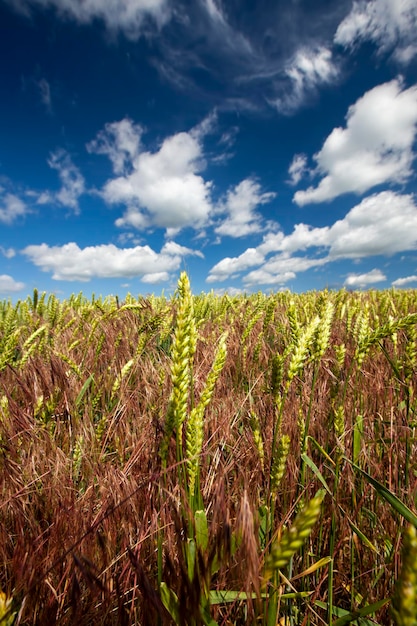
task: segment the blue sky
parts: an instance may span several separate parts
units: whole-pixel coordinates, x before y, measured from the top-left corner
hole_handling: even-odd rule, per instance
[[[208,0],[0,0],[0,298],[23,298],[35,288],[65,297],[82,290],[86,295],[171,293],[181,270],[188,271],[194,292],[234,293],[288,289],[298,292],[316,289],[417,287],[417,184],[416,180],[417,124],[417,5],[415,0]]]

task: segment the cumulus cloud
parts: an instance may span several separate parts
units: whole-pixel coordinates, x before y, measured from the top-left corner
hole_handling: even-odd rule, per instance
[[[310,187],[306,190],[295,192],[294,201],[300,206],[310,203],[316,203],[331,200],[342,194],[350,192],[360,194],[377,185],[384,183],[402,183],[410,177],[414,155],[412,150],[416,132],[417,116],[417,85],[404,90],[400,79],[392,81],[378,86],[369,91],[348,109],[346,128],[335,128],[328,137],[320,151],[313,156],[317,164],[317,173],[324,176],[316,187]]]
[[[62,19],[71,19],[81,24],[88,24],[97,19],[102,21],[111,33],[121,31],[128,39],[137,40],[142,34],[148,25],[149,17],[160,29],[170,18],[171,12],[168,0],[7,0],[15,9],[30,17],[32,7],[38,7],[46,9],[54,8]]]
[[[399,278],[393,281],[392,285],[396,287],[403,287],[405,286],[413,283],[417,283],[417,275],[409,275],[411,276]]]
[[[2,187],[0,187],[0,223],[10,225],[20,217],[24,217],[29,211],[27,205],[18,196],[13,193],[8,192]]]
[[[392,52],[395,59],[402,63],[408,63],[417,53],[416,33],[417,29],[417,5],[415,0],[373,0],[367,1],[354,2],[352,9],[345,19],[340,23],[334,38],[335,43],[347,47],[352,47],[366,41],[372,41],[377,47],[379,54]]]
[[[292,271],[288,271],[283,273],[276,273],[270,272],[267,268],[263,268],[258,270],[253,271],[244,277],[244,284],[248,287],[259,285],[272,285],[274,286],[279,285],[281,286],[292,280],[296,277],[296,273]]]
[[[78,198],[85,192],[85,181],[79,170],[73,163],[69,154],[64,149],[58,149],[50,154],[48,161],[49,166],[57,171],[62,184],[61,188],[55,195],[48,192],[38,198],[38,203],[43,204],[55,200],[62,205],[72,209],[77,213],[79,212]]]
[[[198,227],[205,224],[212,209],[210,194],[211,183],[206,181],[199,173],[205,166],[202,147],[198,138],[200,133],[181,132],[165,139],[159,149],[154,152],[142,150],[140,143],[141,127],[133,125],[131,121],[125,119],[120,122],[108,125],[88,147],[89,151],[95,151],[109,156],[117,173],[123,170],[121,175],[107,181],[102,191],[102,196],[108,204],[126,205],[124,216],[116,220],[116,225],[120,227],[133,227],[139,229],[155,226],[168,229],[179,229],[189,226]]]
[[[244,284],[248,286],[265,285],[282,285],[295,278],[298,272],[302,272],[317,266],[323,265],[327,262],[325,258],[319,258],[317,259],[298,256],[292,256],[287,253],[282,253],[265,262],[260,269],[249,272],[243,279]]]
[[[226,257],[219,262],[210,270],[210,274],[207,278],[207,282],[220,282],[229,278],[233,278],[239,275],[243,271],[253,266],[260,265],[264,260],[264,256],[257,248],[248,248],[246,251],[237,257]]]
[[[215,232],[220,235],[226,235],[232,237],[242,237],[262,230],[262,219],[260,215],[256,213],[256,208],[261,205],[268,203],[277,195],[272,192],[261,192],[261,187],[257,182],[250,178],[242,181],[233,189],[228,191],[225,201],[222,208],[227,214],[226,218],[219,226],[215,228]]]
[[[0,293],[5,295],[17,292],[22,290],[26,285],[22,282],[16,281],[9,275],[4,274],[0,276]]]
[[[303,271],[342,259],[359,259],[383,255],[393,255],[398,252],[417,249],[417,207],[412,195],[400,195],[390,191],[386,191],[368,196],[349,211],[345,217],[330,226],[315,228],[305,224],[297,224],[291,234],[285,236],[283,232],[265,234],[260,245],[255,248],[250,248],[237,257],[226,257],[213,266],[207,278],[208,282],[222,281],[237,276],[252,267],[259,267],[243,277],[244,284],[281,284],[285,277],[294,278],[291,274]],[[310,251],[310,256],[294,256],[298,252]]]
[[[331,50],[323,46],[318,46],[314,48],[303,48],[298,49],[294,56],[289,62],[283,73],[284,77],[284,85],[288,82],[288,89],[285,94],[270,101],[276,108],[280,112],[286,114],[293,113],[304,101],[307,95],[313,93],[321,86],[332,83],[338,78],[339,71],[333,59]]]
[[[173,242],[166,243],[158,254],[147,245],[128,248],[119,248],[112,244],[86,247],[82,249],[76,243],[72,242],[61,246],[50,246],[46,244],[28,246],[21,252],[45,272],[52,272],[52,278],[56,280],[79,281],[87,282],[94,277],[101,278],[108,278],[137,277],[146,282],[158,282],[170,278],[170,273],[177,270],[180,266],[183,258],[187,255],[202,256],[201,252],[192,250]]]
[[[362,274],[349,274],[344,283],[345,287],[358,288],[362,288],[374,284],[385,281],[387,277],[378,269],[374,269],[369,272]]]
[[[344,219],[336,222],[329,228],[326,238],[330,247],[329,255],[332,259],[341,258],[362,258],[377,255],[392,255],[398,252],[415,249],[417,245],[417,209],[413,195],[402,195],[389,191],[385,191],[366,198],[349,212]]]

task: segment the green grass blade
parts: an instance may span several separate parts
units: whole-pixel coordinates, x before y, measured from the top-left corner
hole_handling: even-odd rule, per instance
[[[87,379],[83,385],[75,401],[75,404],[77,408],[78,409],[80,405],[85,394],[90,386],[94,381],[94,376],[92,373]]]
[[[334,468],[336,464],[335,462],[324,449],[313,437],[309,436],[308,435],[308,440],[312,443],[327,461],[328,461]]]
[[[351,463],[354,468],[361,473],[368,482],[374,487],[378,494],[390,504],[394,510],[415,527],[417,528],[417,515],[410,510],[396,495],[374,478],[355,464]]]
[[[201,551],[205,551],[207,549],[209,536],[208,529],[207,519],[206,514],[204,510],[197,510],[195,513],[195,523],[196,543],[198,547]]]
[[[359,414],[356,419],[354,426],[353,434],[352,457],[353,463],[357,465],[362,448],[362,444],[363,432],[364,428],[363,415]]]
[[[210,605],[215,605],[231,603],[238,601],[244,601],[250,599],[257,599],[257,594],[253,592],[249,594],[242,591],[213,590],[209,592]],[[302,591],[300,592],[294,592],[284,593],[280,595],[280,599],[300,599],[309,597],[314,592],[310,591]],[[261,593],[260,597],[264,599],[268,598],[268,593]]]
[[[173,619],[176,624],[180,624],[180,619],[178,599],[175,593],[169,588],[165,582],[162,582],[160,586],[160,593],[162,602],[164,606],[167,610]]]
[[[374,545],[354,523],[350,520],[348,520],[348,522],[350,526],[352,531],[358,536],[361,541],[375,553],[378,554],[378,550]]]
[[[373,614],[387,604],[390,600],[389,597],[366,606],[353,612],[349,612],[343,609],[337,607],[333,607],[333,613],[337,618],[332,624],[332,626],[344,626],[348,624],[356,624],[359,626],[378,626],[374,620],[367,620],[365,617]],[[313,604],[323,609],[327,609],[327,603],[321,601],[317,601]]]
[[[305,464],[308,465],[313,472],[321,483],[330,496],[333,496],[332,492],[329,487],[325,479],[320,471],[314,462],[307,454],[303,453],[301,457]]]

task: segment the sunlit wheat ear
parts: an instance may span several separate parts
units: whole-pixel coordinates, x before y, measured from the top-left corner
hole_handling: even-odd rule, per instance
[[[264,447],[259,420],[258,416],[253,412],[251,410],[250,417],[250,424],[252,431],[254,440],[258,453],[260,464],[263,471],[264,468]]]
[[[274,297],[272,296],[271,295],[268,299],[263,322],[263,331],[266,332],[269,326],[273,320],[276,306],[276,302]]]
[[[298,320],[297,314],[297,310],[295,304],[292,299],[287,310],[287,314],[290,330],[291,339],[292,343],[297,344],[300,334],[300,326]]]
[[[327,300],[319,325],[317,327],[314,355],[314,359],[320,360],[329,346],[331,332],[334,313],[334,304],[329,300]]]
[[[357,317],[354,329],[353,331],[357,341],[357,345],[355,353],[355,357],[359,366],[361,366],[369,350],[370,345],[369,344],[368,337],[370,333],[369,316],[369,307],[367,304],[362,311],[360,311]]]
[[[403,366],[406,380],[410,381],[415,371],[417,362],[417,326],[412,326],[406,330],[406,336],[405,354],[406,358]]]
[[[305,437],[306,419],[305,421],[304,407],[301,405],[298,410],[297,421],[297,426],[299,434],[299,439],[300,449],[302,453],[306,451],[304,448],[306,444]]]
[[[289,388],[293,379],[300,373],[309,354],[310,350],[317,328],[320,323],[320,319],[317,315],[301,333],[299,337],[298,342],[292,354],[288,369],[286,387]]]
[[[242,334],[241,342],[243,347],[243,360],[246,361],[246,358],[248,349],[248,345],[247,341],[252,331],[256,324],[263,315],[263,309],[261,306],[254,314],[248,322]]]
[[[83,435],[78,435],[74,446],[72,458],[73,466],[72,472],[73,474],[73,479],[76,484],[80,477],[81,467],[83,459],[84,453],[84,439]],[[97,431],[96,434],[97,437]]]
[[[283,435],[280,440],[277,447],[272,461],[271,474],[271,491],[274,495],[280,485],[285,473],[287,458],[289,453],[290,447],[290,437],[287,435]]]
[[[129,374],[134,364],[135,360],[132,358],[123,366],[119,374],[116,378],[112,387],[111,394],[111,401],[113,401],[119,391],[122,382]]]
[[[0,322],[0,372],[12,359],[18,345],[18,338],[24,328],[20,327],[17,327],[17,307],[8,306],[10,307],[6,310],[2,320]]]
[[[187,274],[183,272],[180,276],[178,284],[178,292],[179,296],[176,323],[173,340],[171,362],[171,372],[172,390],[166,418],[164,438],[161,444],[160,453],[163,465],[166,465],[169,442],[175,428],[177,432],[177,443],[182,440],[182,426],[186,418],[191,385],[192,369],[192,364],[197,342],[197,334],[193,308],[193,299]]]
[[[204,433],[204,413],[211,400],[215,385],[225,364],[227,352],[226,344],[227,332],[220,338],[218,347],[212,367],[206,381],[205,386],[197,406],[193,408],[187,422],[186,433],[186,450],[188,481],[189,490],[192,495],[194,491],[199,464],[199,457],[202,449]]]
[[[340,368],[343,368],[345,362],[346,352],[346,347],[344,343],[340,343],[342,344],[336,345],[334,346],[335,354],[337,362]]]
[[[14,623],[16,612],[12,612],[12,605],[13,599],[6,596],[4,592],[0,591],[0,622],[1,626],[12,626]]]
[[[395,589],[391,604],[391,614],[397,626],[416,626],[417,622],[417,530],[413,525],[409,525],[404,532],[403,541],[403,562],[401,571],[395,587]]]
[[[320,515],[322,502],[325,494],[324,490],[320,490],[297,515],[293,523],[290,528],[284,531],[280,539],[272,544],[271,551],[267,558],[265,576],[268,580],[275,571],[286,566],[294,554],[301,548],[311,532]]]
[[[339,405],[336,409],[334,413],[334,428],[336,437],[341,450],[344,452],[345,425],[345,413],[343,405]]]
[[[412,313],[396,320],[391,317],[387,323],[380,326],[375,330],[371,332],[368,326],[368,332],[358,340],[358,344],[355,355],[359,364],[363,361],[364,356],[368,353],[370,348],[374,345],[378,344],[383,338],[391,337],[395,343],[395,336],[399,330],[404,330],[411,328],[417,324],[417,313]]]
[[[81,379],[83,378],[83,374],[79,366],[71,359],[66,355],[62,353],[58,352],[56,352],[56,356],[57,356],[62,359],[77,376]]]

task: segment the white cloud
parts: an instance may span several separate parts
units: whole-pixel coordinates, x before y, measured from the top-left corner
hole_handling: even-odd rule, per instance
[[[223,288],[218,288],[213,290],[214,295],[218,296],[219,297],[226,295],[226,294],[232,297],[241,295],[245,293],[243,289],[230,286],[229,287]]]
[[[289,271],[281,273],[277,273],[271,272],[265,267],[258,270],[254,270],[244,277],[244,284],[249,287],[259,285],[283,285],[287,283],[287,282],[296,278],[296,273],[292,271]]]
[[[51,194],[47,192],[45,198],[41,195],[37,202],[41,204],[45,203],[45,199],[51,200],[54,199],[64,206],[71,208],[78,213],[79,211],[78,199],[85,191],[85,181],[78,168],[73,163],[68,153],[64,149],[59,149],[49,155],[48,165],[57,171],[62,184],[61,189],[55,194]]]
[[[50,85],[46,79],[43,78],[36,82],[39,89],[41,100],[44,105],[49,113],[52,111],[52,105],[51,90]]]
[[[109,31],[113,33],[121,30],[129,39],[137,40],[146,29],[148,18],[152,18],[160,29],[170,18],[171,14],[168,0],[8,0],[11,5],[18,10],[29,16],[32,7],[40,7],[46,9],[55,8],[59,16],[65,19],[70,18],[81,24],[88,24],[97,19],[102,20]]]
[[[212,134],[217,130],[218,126],[218,115],[215,109],[209,113],[197,124],[191,129],[190,134],[193,137],[198,141],[196,142],[201,142],[206,136]]]
[[[0,293],[5,294],[14,293],[20,291],[25,287],[24,283],[16,281],[9,275],[4,274],[0,276]]]
[[[207,278],[207,282],[215,282],[222,281],[237,275],[250,267],[258,265],[262,263],[264,259],[264,255],[255,248],[248,248],[245,252],[235,258],[227,257],[222,260],[218,263],[210,270],[210,274]]]
[[[146,274],[141,277],[141,281],[144,283],[154,284],[158,284],[163,282],[167,282],[169,280],[170,276],[168,272],[153,272],[155,273],[150,273]]]
[[[79,281],[87,282],[94,277],[105,278],[139,277],[146,282],[160,282],[163,277],[169,277],[170,272],[176,271],[180,267],[182,259],[187,255],[193,255],[202,256],[201,253],[171,242],[166,243],[158,254],[147,245],[128,248],[119,248],[112,244],[86,247],[82,250],[76,243],[72,242],[61,246],[50,246],[46,244],[27,246],[22,252],[37,266],[46,272],[53,272],[52,278],[56,280]]]
[[[292,274],[305,271],[341,259],[358,259],[383,255],[391,255],[403,251],[417,249],[417,208],[412,195],[400,195],[388,190],[368,197],[352,208],[342,220],[335,221],[334,225],[316,228],[301,223],[294,226],[293,232],[286,236],[281,232],[265,234],[261,244],[255,248],[250,248],[237,257],[227,257],[213,266],[207,278],[207,282],[221,281],[237,276],[251,267],[259,267],[243,277],[244,284],[281,284],[286,277],[293,278]],[[299,251],[312,250],[316,253],[320,251],[322,256],[292,256]],[[276,255],[267,259],[270,254]]]
[[[295,278],[298,272],[303,272],[315,267],[323,265],[327,263],[327,258],[314,258],[291,256],[289,253],[285,252],[273,257],[263,264],[261,268],[250,272],[243,278],[244,284],[248,286],[263,285],[267,284],[274,285],[281,285]]]
[[[17,195],[7,192],[2,188],[0,188],[0,222],[5,224],[10,225],[20,217],[25,216],[29,211],[28,207]]]
[[[369,272],[362,274],[349,274],[344,283],[345,286],[355,288],[367,287],[368,286],[376,283],[386,281],[386,276],[378,269],[374,269]]]
[[[303,47],[298,50],[288,64],[284,71],[284,75],[289,82],[289,91],[284,95],[269,102],[275,106],[279,112],[286,114],[291,113],[301,105],[305,99],[307,94],[314,93],[319,86],[332,83],[337,79],[339,72],[333,60],[331,51],[328,48],[321,46],[314,48]]]
[[[42,205],[54,203],[54,196],[52,192],[48,191],[44,191],[39,193],[34,192],[30,192],[36,199],[36,204]]]
[[[6,258],[10,259],[14,257],[16,254],[15,250],[12,248],[7,248],[7,249],[2,246],[0,246],[0,254],[1,254]]]
[[[346,128],[335,128],[326,140],[322,148],[314,157],[317,164],[317,172],[324,175],[317,187],[311,187],[304,191],[297,191],[293,200],[299,205],[327,201],[347,192],[362,193],[379,184],[390,182],[401,183],[407,180],[411,174],[414,155],[412,149],[416,132],[417,116],[417,86],[402,90],[401,80],[397,79],[378,86],[369,91],[348,109]]]
[[[340,258],[362,258],[377,255],[392,255],[398,252],[415,249],[417,245],[417,208],[412,195],[400,195],[390,191],[385,191],[366,198],[349,212],[344,219],[336,222],[329,229],[326,235],[327,242],[330,246],[329,256],[333,259]]]
[[[113,166],[113,170],[115,174],[122,174],[126,172],[126,167],[131,165],[132,161],[139,153],[141,137],[144,129],[138,124],[134,124],[130,118],[125,118],[121,121],[106,124],[104,130],[100,131],[95,139],[86,145],[88,152],[93,153],[107,155],[111,161]]]
[[[202,147],[197,137],[191,132],[181,132],[165,139],[157,152],[140,151],[140,126],[134,126],[128,119],[121,122],[108,125],[89,146],[89,150],[107,154],[112,161],[116,171],[124,170],[123,174],[106,182],[101,194],[108,204],[121,204],[127,207],[123,216],[115,221],[118,227],[133,227],[139,229],[154,226],[169,229],[180,229],[188,226],[199,227],[205,224],[212,209],[210,198],[211,183],[204,180],[198,173],[205,167]]]
[[[232,190],[228,191],[226,199],[222,208],[228,215],[224,221],[219,226],[215,228],[215,232],[220,235],[226,235],[232,237],[241,237],[258,232],[262,229],[262,220],[260,215],[256,213],[256,208],[260,205],[268,203],[277,195],[271,192],[262,193],[260,185],[252,179],[249,178],[242,181]]]
[[[215,0],[203,0],[203,4],[211,18],[213,20],[224,26],[227,26],[227,22],[220,8],[216,4]]]
[[[292,233],[284,238],[281,244],[280,249],[283,251],[291,253],[301,250],[305,250],[311,247],[327,247],[331,238],[330,227],[313,228],[305,224],[301,223],[295,225]]]
[[[335,43],[347,47],[351,47],[366,41],[373,41],[381,54],[393,51],[394,58],[401,63],[408,63],[417,53],[416,33],[417,29],[417,5],[415,0],[372,0],[367,2],[362,1],[353,3],[353,8],[346,18],[342,21],[337,30],[334,39]]]
[[[417,275],[409,275],[411,276],[399,278],[393,281],[392,285],[396,287],[401,287],[409,284],[416,283],[417,283]]]
[[[289,167],[288,172],[290,176],[288,183],[292,185],[297,185],[300,181],[305,175],[308,171],[307,164],[307,156],[304,154],[295,154],[291,163]]]

